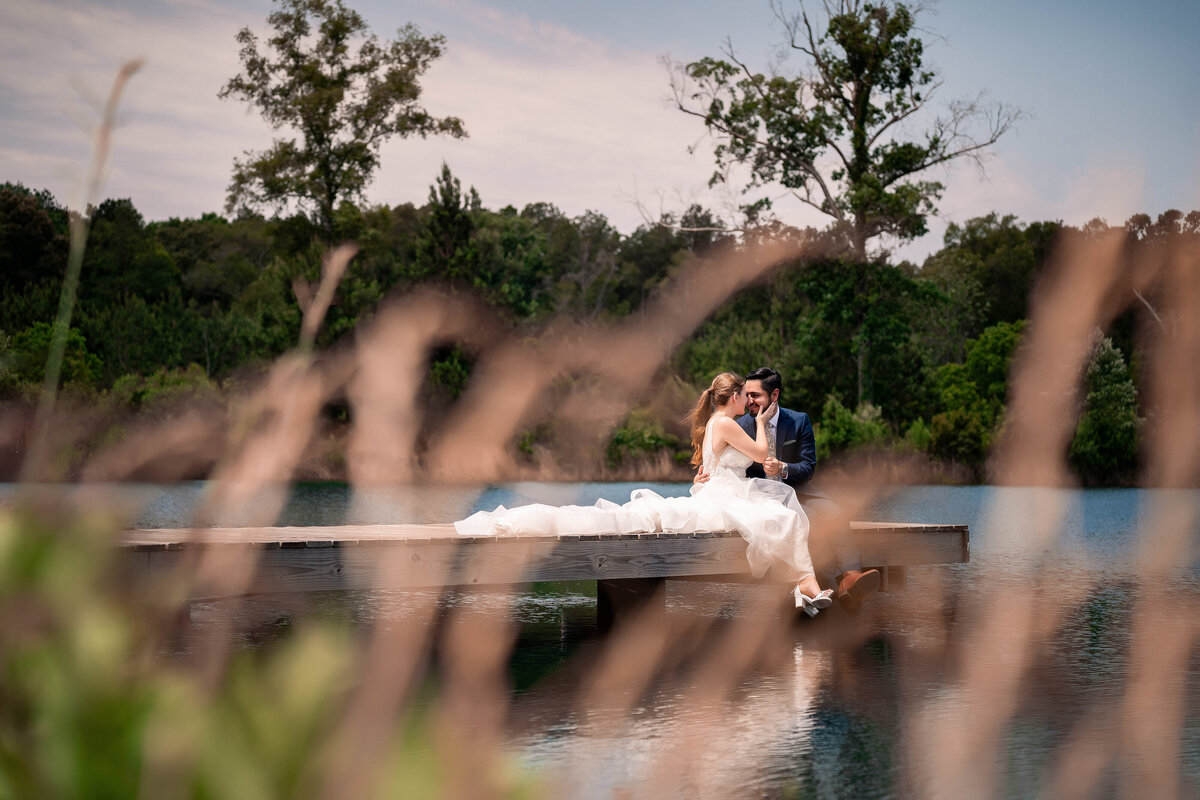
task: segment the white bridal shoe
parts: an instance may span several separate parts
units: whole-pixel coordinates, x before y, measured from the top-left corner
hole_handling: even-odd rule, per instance
[[[793,591],[796,608],[802,610],[811,617],[815,617],[821,610],[828,608],[832,605],[833,589],[823,590],[814,597],[810,597],[804,594],[798,584]]]

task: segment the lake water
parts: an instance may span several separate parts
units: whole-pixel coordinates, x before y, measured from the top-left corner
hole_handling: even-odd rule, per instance
[[[578,676],[597,652],[593,587],[590,583],[539,584],[512,602],[448,593],[437,601],[445,607],[491,603],[521,624],[509,671],[512,688],[508,746],[521,766],[547,775],[564,774],[572,797],[608,797],[657,785],[665,759],[689,757],[671,749],[683,740],[706,753],[665,795],[709,796],[879,798],[955,794],[944,784],[922,782],[946,764],[976,763],[955,755],[955,731],[987,730],[995,705],[1009,703],[977,758],[980,775],[996,769],[995,793],[1010,797],[1051,796],[1068,754],[1091,732],[1104,767],[1095,767],[1085,796],[1125,796],[1130,768],[1119,759],[1123,708],[1177,722],[1164,725],[1162,746],[1171,752],[1173,794],[1200,797],[1200,665],[1193,637],[1168,693],[1133,700],[1131,637],[1147,593],[1168,597],[1185,616],[1200,610],[1200,568],[1195,561],[1200,493],[1127,489],[1058,491],[983,487],[907,487],[873,499],[856,518],[905,522],[967,523],[971,530],[971,560],[968,564],[912,568],[906,590],[878,595],[857,618],[836,610],[795,625],[787,642],[787,658],[748,670],[725,695],[707,698],[697,691],[699,677],[685,663],[663,671],[623,707],[623,722],[615,729],[596,727],[596,709],[578,709]],[[355,493],[340,483],[296,486],[276,519],[279,525],[313,525],[407,521],[446,521],[501,504],[622,502],[638,484],[515,484],[476,490]],[[667,617],[677,620],[712,619],[703,646],[716,646],[742,615],[755,615],[755,586],[670,582]],[[120,487],[124,510],[135,527],[173,527],[191,524],[210,487],[200,484]],[[1033,593],[1038,596],[1035,619],[1044,622],[1013,695],[1006,694],[1004,669],[992,676],[971,665],[972,653],[994,652],[1000,660],[1012,654],[1003,612],[1008,601],[1015,610]],[[364,625],[405,618],[412,596],[402,592],[357,592],[317,598],[302,613],[348,618]],[[243,645],[264,646],[263,619],[276,619],[270,598],[246,603],[196,603],[192,622],[200,627],[227,613],[245,615]],[[1146,586],[1136,565],[1147,534],[1182,543],[1168,570]],[[723,721],[718,733],[697,736],[705,709]],[[650,486],[664,496],[687,494],[685,483]]]

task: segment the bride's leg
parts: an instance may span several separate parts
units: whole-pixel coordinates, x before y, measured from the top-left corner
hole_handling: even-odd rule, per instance
[[[796,588],[807,597],[812,608],[806,607],[805,611],[811,615],[815,614],[817,608],[827,608],[831,603],[831,590],[824,593],[816,577],[809,546],[810,524],[807,515],[799,504],[793,491],[790,495],[790,508],[794,503],[795,521],[792,533],[793,557],[793,565],[800,576]]]
[[[816,597],[822,590],[814,576],[811,573],[798,581],[797,584],[802,593],[811,598]]]
[[[815,571],[809,547],[809,539],[811,528],[810,520],[799,502],[794,490],[789,487],[784,506],[794,513],[791,536],[792,556],[791,563],[797,574],[809,576],[818,593],[820,588],[815,579]],[[806,592],[810,597],[815,593]]]
[[[802,581],[809,581],[808,586],[814,590],[810,592],[805,588],[805,593],[813,597],[821,588],[815,576],[815,571],[809,547],[809,525],[806,517],[800,516],[793,534],[792,545],[792,565],[798,575],[806,576],[801,582],[802,587],[806,585]]]

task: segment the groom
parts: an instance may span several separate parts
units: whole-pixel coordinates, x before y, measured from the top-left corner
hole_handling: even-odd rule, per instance
[[[808,415],[779,406],[773,419],[768,421],[768,443],[774,442],[774,452],[762,463],[752,464],[747,470],[747,477],[763,477],[781,480],[793,487],[810,521],[810,549],[818,579],[822,585],[835,587],[835,597],[844,608],[853,612],[860,608],[863,601],[878,589],[882,577],[876,569],[862,571],[860,556],[848,524],[839,506],[823,492],[810,484],[816,468],[815,439]],[[756,435],[756,415],[779,399],[782,383],[781,375],[772,368],[762,367],[746,375],[747,412],[737,421],[752,438]]]

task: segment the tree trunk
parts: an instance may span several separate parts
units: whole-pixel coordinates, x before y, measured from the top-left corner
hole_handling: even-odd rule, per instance
[[[866,362],[866,343],[861,341],[856,354],[857,378],[857,399],[856,408],[861,407],[864,401]]]
[[[856,215],[853,227],[852,240],[853,258],[860,263],[865,263],[867,259],[867,222],[864,216],[860,215]]]

